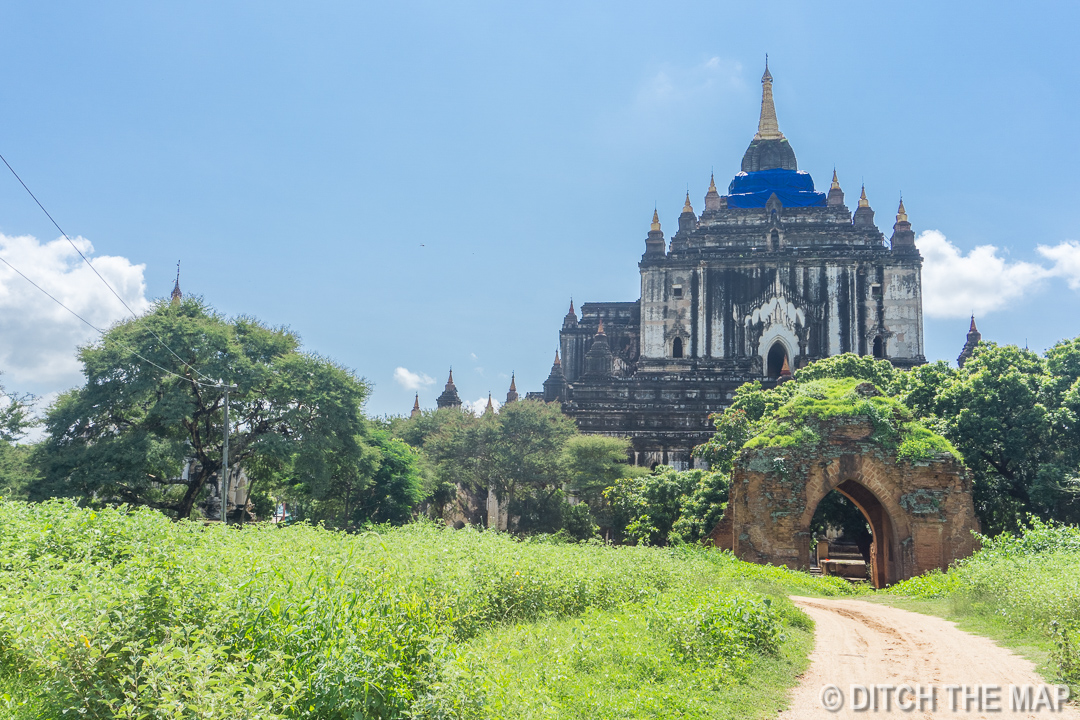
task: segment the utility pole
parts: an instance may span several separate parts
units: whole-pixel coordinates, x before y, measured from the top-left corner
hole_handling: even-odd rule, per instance
[[[228,478],[229,456],[229,384],[224,385],[224,429],[223,452],[220,487],[221,497],[221,508],[220,510],[221,520],[227,527]]]

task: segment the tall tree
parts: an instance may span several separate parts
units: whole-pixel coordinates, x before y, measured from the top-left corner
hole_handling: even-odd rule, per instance
[[[97,342],[80,350],[86,385],[60,396],[46,417],[45,479],[33,489],[37,496],[64,495],[102,502],[122,502],[158,508],[185,519],[222,471],[224,384],[229,384],[230,468],[251,467],[258,483],[258,469],[288,467],[297,480],[314,488],[325,487],[363,461],[364,402],[369,386],[350,371],[326,359],[300,350],[299,339],[286,329],[269,327],[251,318],[226,319],[196,297],[177,304],[157,303],[147,315],[114,326]],[[188,460],[194,460],[191,472],[183,472]]]
[[[33,395],[10,392],[0,385],[0,497],[13,498],[21,498],[25,496],[28,485],[36,479],[37,473],[33,458],[35,447],[19,443],[35,423],[31,415],[30,408],[34,399]]]

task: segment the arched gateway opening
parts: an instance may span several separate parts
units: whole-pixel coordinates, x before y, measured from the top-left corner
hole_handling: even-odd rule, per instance
[[[819,500],[814,509],[807,542],[826,542],[826,554],[817,553],[817,561],[824,573],[856,579],[867,578],[875,588],[885,587],[899,580],[890,575],[890,557],[896,553],[891,546],[894,539],[888,512],[870,490],[855,480],[849,480],[841,483]],[[852,561],[851,547],[855,548],[862,564]]]
[[[821,435],[812,455],[797,447],[779,446],[743,449],[734,466],[727,510],[708,538],[715,546],[732,551],[740,559],[765,564],[784,565],[793,569],[810,569],[814,519],[818,508],[835,490],[860,511],[872,536],[867,559],[873,586],[880,588],[936,568],[941,569],[975,551],[972,530],[978,530],[971,493],[971,482],[964,467],[951,455],[943,454],[914,463],[897,457],[895,448],[881,444],[872,437],[874,429],[868,418],[836,418],[818,425]]]

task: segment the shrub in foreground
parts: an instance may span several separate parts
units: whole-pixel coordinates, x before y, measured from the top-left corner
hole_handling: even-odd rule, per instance
[[[690,547],[664,549],[547,542],[522,543],[500,533],[449,530],[425,524],[348,535],[309,526],[229,528],[171,521],[150,509],[89,511],[60,500],[37,505],[0,501],[0,697],[18,687],[25,717],[58,716],[71,709],[88,718],[337,718],[468,717],[480,713],[492,691],[482,669],[493,659],[477,651],[505,628],[615,615],[664,604],[686,609],[675,624],[649,631],[696,656],[749,661],[777,653],[791,618],[769,600],[788,590],[834,594],[847,591],[847,586],[773,568],[744,565],[725,553]],[[583,641],[588,648],[607,641],[597,635]]]

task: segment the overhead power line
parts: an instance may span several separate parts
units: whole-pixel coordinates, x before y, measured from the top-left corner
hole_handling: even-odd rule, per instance
[[[96,332],[105,337],[105,331],[94,325],[35,282],[0,255],[0,260],[31,285],[51,299],[57,304]],[[143,361],[168,374],[203,387],[221,387],[220,383],[202,383],[190,377],[179,374],[166,368],[147,358],[123,342],[112,339],[119,345]]]
[[[81,250],[70,238],[4,157],[0,153],[0,159],[47,217],[85,263],[133,317],[140,317],[126,302],[97,270]],[[186,367],[205,379],[210,381],[214,387],[220,384],[191,365],[181,357],[148,325],[145,329],[159,341],[163,347]],[[21,276],[85,323],[96,330],[104,336],[104,331],[95,327],[65,305],[31,281],[27,277],[5,261],[4,262]],[[165,370],[178,377],[186,377],[175,373]],[[162,367],[150,361],[146,360],[157,367]],[[195,383],[200,385],[209,386],[205,383]]]

